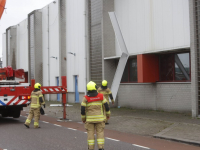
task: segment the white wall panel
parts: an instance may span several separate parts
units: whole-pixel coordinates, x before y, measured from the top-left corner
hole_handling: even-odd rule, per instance
[[[118,20],[128,49],[130,54],[136,54],[148,52],[159,51],[174,49],[188,47],[190,46],[190,42],[189,35],[190,34],[189,27],[189,7],[188,0],[122,0],[115,0],[115,12]],[[116,54],[120,56],[120,52],[117,41],[116,44]]]
[[[49,58],[50,60],[50,72],[49,70],[50,76],[50,86],[55,86],[56,84],[56,77],[58,77],[60,76],[59,71],[60,73],[59,60],[59,51],[60,47],[59,40],[59,10],[58,1],[55,2],[57,3],[53,3],[49,4],[49,56],[52,57],[57,57],[57,59],[53,58]]]
[[[19,69],[24,69],[24,71],[28,71],[28,26],[27,28],[28,22],[26,18],[24,21],[20,22],[17,26],[17,43],[16,60],[16,68]]]
[[[78,91],[81,92],[85,92],[86,80],[85,54],[85,5],[85,1],[83,0],[67,0],[66,6],[67,5],[66,11],[67,15],[67,36],[66,40],[67,44],[67,52],[71,52],[76,54],[76,56],[67,53],[67,81],[68,91],[70,92],[74,92],[75,90],[74,76],[77,75],[78,77]]]
[[[3,47],[2,52],[2,67],[6,67],[7,66],[6,61],[7,63],[6,58],[6,33],[3,33],[2,36],[2,47],[3,45],[2,49]]]
[[[164,7],[163,8],[163,18],[166,18],[163,21],[163,29],[165,32],[164,36],[163,34],[164,47],[172,48],[174,40],[173,37],[173,17],[172,19],[173,14],[173,10],[172,1],[170,0],[163,0],[163,6],[166,6]]]
[[[174,37],[174,47],[178,47],[182,45],[183,44],[184,46],[184,24],[183,26],[184,20],[182,19],[186,16],[182,16],[184,15],[184,11],[186,11],[182,9],[184,8],[183,5],[183,0],[177,0],[173,1],[173,25],[174,29],[173,27],[174,33],[173,31]],[[188,12],[189,14],[189,11]]]
[[[147,23],[150,24],[153,28],[154,34],[152,31],[153,37],[151,38],[154,38],[153,42],[151,47],[149,47],[150,49],[155,50],[160,50],[164,48],[163,45],[164,41],[163,36],[164,29],[163,31],[163,22],[162,17],[163,19],[163,13],[162,8],[163,0],[152,0],[153,4],[150,3],[150,4],[152,8],[151,10],[152,12],[153,18],[152,16],[153,22],[153,24]],[[146,51],[150,50],[147,47]]]
[[[190,32],[188,32],[188,29],[190,29],[190,23],[188,23],[189,13],[189,1],[183,2],[185,1],[182,1],[183,5],[182,3],[183,7],[183,11],[182,9],[183,13],[183,20],[184,30],[183,28],[184,32],[183,30],[184,38],[184,43],[187,43],[189,41],[190,43]]]

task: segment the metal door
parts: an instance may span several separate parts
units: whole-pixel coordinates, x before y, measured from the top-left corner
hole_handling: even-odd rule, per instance
[[[78,78],[79,77],[75,76],[75,103],[79,103],[79,98],[78,85]]]
[[[59,77],[56,77],[57,85],[58,87],[59,85]],[[57,101],[60,101],[60,94],[57,94]]]

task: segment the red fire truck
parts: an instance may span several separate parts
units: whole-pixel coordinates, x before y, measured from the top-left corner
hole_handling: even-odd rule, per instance
[[[31,80],[31,84],[27,83],[28,79],[28,74],[24,72],[24,70],[23,69],[13,70],[12,67],[7,67],[3,68],[0,68],[0,113],[2,117],[8,117],[19,118],[21,110],[23,110],[23,107],[27,107],[27,106],[30,102],[30,97],[31,93],[34,89],[35,79]],[[62,101],[64,107],[66,103],[66,95],[67,91],[66,80],[66,76],[62,76],[62,86],[55,86],[41,87],[41,90],[43,94],[57,94],[62,93]],[[66,117],[65,106],[63,113],[65,119]]]

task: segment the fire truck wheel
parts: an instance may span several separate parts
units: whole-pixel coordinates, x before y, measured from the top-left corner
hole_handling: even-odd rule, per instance
[[[20,112],[22,111],[18,110],[16,111],[14,111],[13,114],[13,118],[19,118],[20,116]]]

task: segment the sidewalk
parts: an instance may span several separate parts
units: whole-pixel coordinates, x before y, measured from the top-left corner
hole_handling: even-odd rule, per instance
[[[109,121],[110,124],[106,126],[106,129],[114,130],[126,133],[130,133],[135,134],[151,137],[162,138],[186,143],[190,144],[194,144],[200,146],[200,119],[194,118],[191,117],[191,114],[172,113],[166,112],[148,110],[144,110],[121,108],[111,108],[111,118]],[[70,104],[74,106],[66,107],[67,114],[67,118],[75,122],[81,122],[80,113],[80,104]],[[61,107],[50,107],[49,104],[59,104],[61,103],[51,101],[46,103],[45,113],[49,116],[59,118],[57,117],[62,117],[63,113],[62,110],[64,109]],[[29,108],[24,108],[27,112]]]

